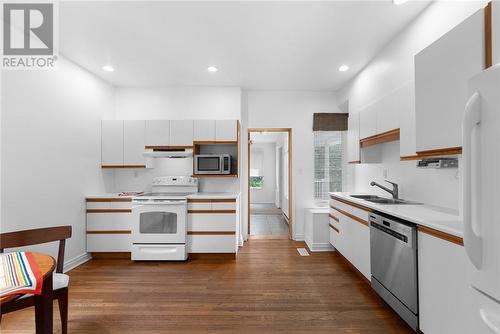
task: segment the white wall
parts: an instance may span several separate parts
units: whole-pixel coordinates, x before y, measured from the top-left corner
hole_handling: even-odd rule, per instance
[[[336,94],[332,92],[274,91],[249,91],[243,93],[243,101],[245,102],[244,113],[248,120],[246,127],[255,128],[262,127],[273,128],[292,128],[292,146],[293,152],[292,171],[292,193],[294,206],[293,219],[294,239],[303,240],[304,234],[304,208],[313,206],[313,146],[312,115],[316,112],[338,112]],[[246,135],[246,128],[242,131]],[[243,230],[246,231],[246,222]]]
[[[241,89],[238,87],[162,87],[158,88],[116,88],[116,119],[143,119],[147,120],[158,119],[240,119],[241,115]]]
[[[485,1],[446,2],[438,1],[433,3],[393,40],[347,85],[338,92],[340,101],[349,100],[349,111],[356,111],[370,104],[385,95],[409,82],[414,81],[414,55],[422,50],[476,11],[484,6]],[[440,170],[417,170],[414,166],[415,162],[398,162],[399,154],[393,145],[383,145],[381,149],[382,153],[382,159],[380,164],[370,164],[350,165],[347,169],[348,178],[352,183],[345,188],[351,191],[366,192],[375,190],[368,185],[371,180],[383,181],[383,170],[387,170],[388,178],[400,183],[401,195],[407,198],[455,209],[459,209],[459,182],[456,170],[452,171]]]
[[[114,89],[100,79],[61,56],[58,61],[58,70],[50,70],[2,71],[1,158],[1,177],[2,181],[1,194],[1,232],[70,224],[73,228],[73,236],[66,245],[66,263],[78,258],[84,257],[86,253],[85,214],[85,196],[90,193],[105,192],[113,181],[100,167],[100,122],[102,118],[109,118],[113,117]],[[55,256],[57,252],[57,243],[49,246],[45,245],[36,249],[48,252]]]
[[[262,168],[259,174],[264,177],[264,181],[262,189],[251,189],[251,203],[268,204],[274,204],[275,200],[276,174],[276,143],[254,143],[251,148],[252,156],[252,160],[258,154],[262,154]],[[251,161],[251,168],[255,168],[254,163],[255,159]]]

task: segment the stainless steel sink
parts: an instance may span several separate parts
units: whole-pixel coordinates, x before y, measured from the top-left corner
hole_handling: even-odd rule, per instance
[[[411,205],[416,205],[421,204],[423,203],[414,202],[401,199],[393,199],[380,197],[376,195],[351,195],[351,197],[352,197],[368,201],[374,203],[378,204],[399,205],[404,205],[402,204]]]

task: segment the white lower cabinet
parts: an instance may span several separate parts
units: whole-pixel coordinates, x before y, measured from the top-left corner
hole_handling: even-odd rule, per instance
[[[236,253],[238,248],[237,244],[237,229],[239,220],[238,215],[238,207],[236,199],[188,199],[188,253]]]
[[[463,246],[436,237],[419,231],[418,236],[418,271],[419,293],[419,320],[420,330],[426,334],[489,333],[480,329],[475,318],[474,292],[471,288],[467,267],[470,265]]]
[[[87,252],[131,252],[131,225],[132,221],[131,202],[130,198],[87,198],[86,228],[86,242]]]

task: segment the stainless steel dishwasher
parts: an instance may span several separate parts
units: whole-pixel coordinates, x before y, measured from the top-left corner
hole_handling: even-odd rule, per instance
[[[415,331],[418,327],[418,315],[417,236],[416,225],[401,220],[376,213],[370,213],[370,241],[371,271],[372,277],[371,284],[374,289]]]

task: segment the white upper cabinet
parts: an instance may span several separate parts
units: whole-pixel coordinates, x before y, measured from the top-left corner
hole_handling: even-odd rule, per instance
[[[399,90],[397,90],[385,96],[374,104],[376,112],[376,133],[378,134],[382,133],[399,128],[398,101],[398,94]]]
[[[145,165],[145,161],[143,155],[145,147],[145,121],[139,120],[125,120],[123,124],[123,163],[125,166],[140,165]]]
[[[194,141],[215,141],[216,139],[216,121],[214,120],[195,120],[194,123]]]
[[[377,134],[377,119],[376,106],[377,105],[373,104],[361,110],[359,114],[359,135],[360,139],[366,138]]]
[[[170,146],[193,146],[193,132],[194,122],[191,120],[170,120]]]
[[[400,157],[413,156],[416,154],[416,140],[415,117],[415,90],[414,82],[410,82],[399,89],[397,93],[397,103],[399,114],[400,140]]]
[[[124,159],[123,141],[124,137],[124,122],[121,120],[103,120],[101,123],[101,164],[108,166],[122,166]]]
[[[238,122],[235,120],[217,120],[216,123],[216,141],[237,141]]]
[[[417,152],[435,149],[440,149],[461,146],[461,123],[464,107],[468,98],[467,85],[469,78],[483,70],[484,64],[484,12],[480,10],[415,56],[416,127],[416,142]]]
[[[146,137],[145,142],[145,146],[170,146],[170,120],[147,120],[145,124],[145,129],[146,127],[145,133]]]
[[[349,112],[348,122],[347,145],[348,162],[355,162],[360,161],[360,147],[359,138],[360,140],[359,131],[359,112]]]

